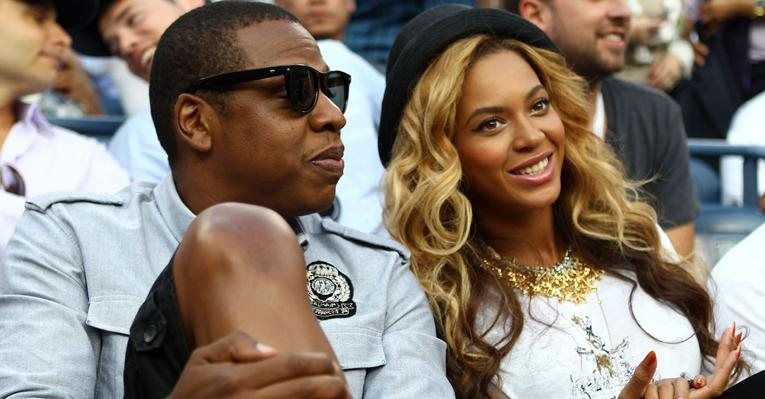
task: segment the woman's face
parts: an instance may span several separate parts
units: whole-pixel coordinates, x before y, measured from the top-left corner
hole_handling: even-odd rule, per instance
[[[563,125],[556,111],[551,107],[548,94],[531,66],[516,52],[508,50],[484,56],[469,70],[462,88],[462,97],[457,108],[457,128],[455,143],[461,162],[468,195],[476,210],[510,212],[514,213],[542,209],[551,206],[558,198],[561,186],[560,179],[564,155],[565,134]]]

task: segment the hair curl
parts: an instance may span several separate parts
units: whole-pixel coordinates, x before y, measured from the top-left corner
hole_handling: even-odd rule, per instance
[[[460,161],[454,143],[457,107],[463,82],[471,66],[484,56],[502,51],[515,51],[529,63],[546,89],[566,131],[565,152],[560,196],[554,204],[555,228],[583,260],[633,284],[633,293],[638,285],[656,300],[671,305],[689,320],[695,331],[705,362],[712,365],[718,344],[712,334],[712,306],[707,292],[685,271],[683,262],[674,261],[662,251],[655,212],[648,204],[638,201],[638,185],[626,180],[620,163],[607,145],[591,133],[585,82],[566,67],[564,59],[557,53],[531,47],[516,40],[477,35],[454,42],[424,72],[414,89],[402,115],[385,180],[386,199],[385,214],[386,225],[393,236],[410,249],[412,269],[427,293],[440,336],[448,343],[447,371],[458,397],[469,398],[492,396],[492,384],[501,384],[498,375],[501,360],[511,351],[523,328],[524,316],[517,294],[480,266],[477,228],[469,198],[464,194]],[[476,329],[476,317],[487,292],[499,293],[498,313],[486,331]],[[486,333],[495,326],[508,321],[510,328],[497,346],[486,339]]]

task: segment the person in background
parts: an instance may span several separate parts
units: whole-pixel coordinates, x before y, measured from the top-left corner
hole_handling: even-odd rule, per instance
[[[693,65],[694,55],[692,46],[682,35],[681,29],[685,13],[683,0],[628,0],[632,13],[632,18],[627,57],[625,67],[616,76],[638,83],[648,85],[662,91],[668,91],[675,87],[681,78],[690,76]]]
[[[625,0],[614,0],[594,2],[586,0],[508,0],[508,10],[517,13],[542,29],[559,47],[569,66],[587,81],[592,131],[610,145],[624,165],[628,179],[647,181],[644,189],[658,214],[658,221],[669,237],[678,255],[689,256],[693,255],[695,236],[694,221],[700,210],[690,171],[687,141],[680,109],[666,94],[611,76],[624,67],[631,13]],[[698,270],[700,279],[705,270]]]
[[[530,22],[507,12],[452,5],[433,8],[414,18],[400,33],[392,48],[381,118],[379,153],[385,166],[386,224],[392,235],[411,251],[411,266],[428,295],[440,333],[449,346],[447,363],[449,377],[459,398],[489,397],[498,391],[511,398],[717,398],[727,386],[732,372],[745,366],[739,359],[741,336],[729,325],[718,344],[713,335],[712,304],[704,286],[696,282],[662,236],[652,206],[635,198],[636,183],[627,181],[611,148],[592,134],[585,95],[585,82],[570,70],[553,42]],[[714,370],[708,379],[686,380],[704,370]],[[651,385],[653,371],[658,381]]]
[[[758,301],[765,297],[765,287],[762,283],[765,279],[765,263],[761,259],[762,249],[765,244],[765,225],[762,225],[728,251],[718,262],[712,270],[711,290],[714,294],[714,299],[716,319],[716,328],[719,334],[726,328],[723,324],[732,320],[737,320],[740,326],[746,329],[746,354],[750,360],[752,374],[765,370],[765,314],[760,307]]]
[[[340,69],[350,74],[353,80],[350,91],[350,101],[345,115],[347,122],[343,130],[343,142],[346,150],[344,159],[348,167],[337,187],[340,211],[338,221],[342,224],[367,233],[386,234],[382,222],[382,192],[381,183],[383,168],[376,154],[377,133],[382,96],[385,88],[385,78],[365,60],[343,44],[344,32],[356,4],[354,0],[275,0],[274,4],[282,7],[294,14],[316,39],[324,59],[330,67]]]
[[[106,0],[99,2],[95,10],[96,18],[87,25],[73,32],[73,48],[82,54],[92,56],[116,56],[125,61],[130,72],[144,80],[148,80],[151,68],[151,61],[156,44],[165,29],[176,19],[188,11],[205,4],[205,0]],[[149,109],[146,108],[128,117],[115,133],[109,143],[109,150],[115,158],[129,173],[131,180],[155,183],[161,181],[169,172],[167,155],[159,144]],[[80,8],[84,13],[93,11]]]
[[[58,78],[72,40],[62,27],[71,28],[84,21],[88,14],[73,10],[75,1],[19,0],[0,0],[0,186],[0,254],[4,253],[4,248],[25,208],[25,201],[29,198],[55,191],[72,190],[106,193],[115,192],[129,183],[128,176],[96,140],[50,125],[35,104],[25,103],[21,97],[51,89]],[[83,7],[95,8],[95,1],[83,1]]]
[[[383,73],[386,69],[386,65],[390,49],[396,36],[404,24],[423,11],[441,4],[452,3],[475,5],[475,0],[359,0],[355,11],[346,30],[345,44],[353,51],[363,57]]]

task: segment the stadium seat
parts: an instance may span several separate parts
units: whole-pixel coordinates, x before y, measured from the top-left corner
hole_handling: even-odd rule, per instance
[[[727,155],[737,155],[743,157],[744,161],[743,171],[744,193],[743,206],[724,205],[720,202],[719,187],[719,177],[710,168],[706,169],[697,167],[691,168],[696,183],[699,188],[698,193],[701,204],[701,212],[695,222],[697,241],[697,250],[711,267],[735,244],[765,222],[765,215],[759,210],[758,203],[759,197],[757,189],[757,159],[765,159],[765,147],[757,146],[733,145],[722,140],[706,139],[688,139],[688,145],[691,157],[719,157]],[[717,196],[710,195],[710,187],[717,187]],[[718,180],[709,182],[710,179]]]

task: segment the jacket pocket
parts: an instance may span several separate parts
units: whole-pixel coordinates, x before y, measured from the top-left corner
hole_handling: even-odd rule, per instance
[[[130,326],[142,302],[136,298],[128,296],[118,296],[114,297],[102,297],[95,299],[91,299],[85,323],[91,327],[109,332],[121,334],[127,336],[129,333]]]
[[[352,330],[348,331],[325,331],[325,332],[342,368],[352,394],[353,398],[361,398],[363,394],[364,383],[367,372],[371,369],[384,366],[386,361],[381,334],[373,331],[359,330]]]

